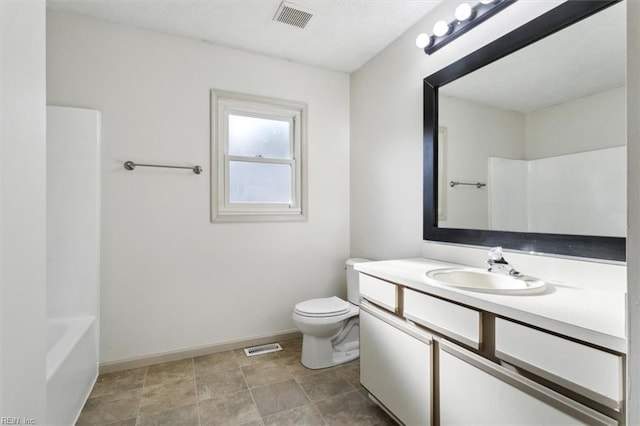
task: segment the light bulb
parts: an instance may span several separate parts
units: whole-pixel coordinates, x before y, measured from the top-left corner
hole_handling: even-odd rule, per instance
[[[480,0],[480,3],[485,4],[485,5],[490,4],[495,2],[495,0]]]
[[[420,48],[424,48],[428,47],[431,43],[431,38],[428,34],[422,33],[416,37],[416,46]]]
[[[450,26],[443,20],[436,22],[433,28],[434,35],[438,36],[439,37],[443,36],[449,33],[450,29]]]
[[[465,21],[471,18],[473,11],[471,7],[468,3],[462,3],[456,8],[455,13],[455,17],[459,22]]]

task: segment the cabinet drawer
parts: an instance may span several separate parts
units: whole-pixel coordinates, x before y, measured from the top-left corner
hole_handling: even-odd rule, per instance
[[[619,409],[623,398],[623,361],[622,357],[560,337],[503,319],[498,318],[495,325],[496,339],[495,346],[496,356],[505,361],[614,409]]]
[[[441,333],[469,346],[479,349],[481,341],[481,315],[478,311],[468,308],[408,289],[404,289],[404,316],[408,319]]]
[[[391,283],[360,273],[359,280],[360,293],[362,297],[379,306],[389,310],[395,313],[398,309],[398,287]]]
[[[617,421],[530,380],[509,369],[503,367],[462,348],[442,340],[439,355],[440,425],[594,425],[609,426],[618,425]]]

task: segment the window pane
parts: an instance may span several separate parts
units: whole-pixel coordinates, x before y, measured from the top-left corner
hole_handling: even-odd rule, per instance
[[[267,158],[286,159],[291,158],[290,147],[290,127],[289,122],[283,121],[243,116],[230,114],[228,117],[229,141],[229,154],[234,155],[255,157],[260,156]]]
[[[283,203],[287,204],[291,203],[291,165],[287,164],[277,164],[229,161],[229,202],[234,203],[252,202],[265,203]]]

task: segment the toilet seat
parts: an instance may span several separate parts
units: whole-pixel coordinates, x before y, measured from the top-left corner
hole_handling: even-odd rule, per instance
[[[301,302],[295,305],[294,312],[301,316],[310,317],[330,317],[342,315],[349,312],[350,307],[349,303],[335,296],[332,297],[311,299]]]

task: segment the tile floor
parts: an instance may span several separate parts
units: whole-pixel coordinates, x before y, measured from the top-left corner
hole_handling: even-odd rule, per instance
[[[100,376],[81,414],[77,425],[143,426],[152,425],[190,426],[207,425],[350,425],[391,425],[395,424],[383,411],[370,402],[359,382],[359,360],[327,369],[310,371],[300,363],[301,338],[282,342],[283,351],[246,358],[242,350],[230,351],[107,374]]]

